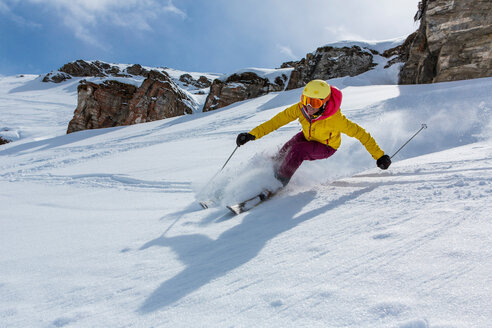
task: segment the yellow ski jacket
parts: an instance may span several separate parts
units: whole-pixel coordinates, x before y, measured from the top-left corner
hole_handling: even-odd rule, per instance
[[[378,159],[385,154],[380,148],[372,136],[357,124],[346,118],[340,111],[341,97],[341,91],[332,86],[332,95],[323,114],[318,117],[312,118],[303,110],[303,106],[301,102],[293,105],[273,117],[273,118],[258,126],[249,132],[258,139],[279,128],[297,119],[301,124],[304,136],[309,141],[316,141],[327,145],[337,150],[341,143],[341,132],[351,137],[357,138],[376,161]]]

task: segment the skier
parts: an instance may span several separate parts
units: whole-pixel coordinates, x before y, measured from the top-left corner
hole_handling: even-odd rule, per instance
[[[372,136],[361,127],[348,119],[342,114],[340,108],[342,97],[341,91],[322,80],[313,80],[306,85],[302,93],[300,102],[289,107],[278,114],[271,119],[256,127],[248,133],[240,133],[236,140],[237,145],[241,146],[250,141],[258,139],[296,119],[301,123],[302,131],[295,135],[283,146],[275,157],[274,173],[277,180],[281,182],[283,186],[287,185],[295,172],[304,160],[316,160],[328,158],[334,154],[341,144],[341,133],[357,138],[377,162],[377,166],[384,170],[390,166],[391,160],[389,156],[384,154]]]

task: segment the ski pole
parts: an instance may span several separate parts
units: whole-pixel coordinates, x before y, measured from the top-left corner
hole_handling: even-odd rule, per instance
[[[239,147],[240,146],[236,146],[236,147],[229,157],[221,168],[217,174],[224,169],[224,168],[228,163],[236,151]]]
[[[389,158],[392,158],[402,149],[418,134],[422,131],[422,130],[427,128],[427,126],[426,124],[422,124],[421,128],[407,141]]]
[[[240,146],[236,146],[236,148],[234,150],[223,165],[219,171],[207,182],[200,192],[201,193],[205,188],[206,187],[210,184],[210,182],[214,180],[217,175],[223,170],[230,160],[239,147]]]

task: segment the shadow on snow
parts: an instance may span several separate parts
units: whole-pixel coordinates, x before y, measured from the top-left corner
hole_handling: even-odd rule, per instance
[[[195,234],[170,237],[162,236],[143,245],[139,250],[144,250],[153,246],[170,247],[178,254],[180,260],[186,265],[185,269],[172,278],[162,283],[144,302],[138,311],[142,314],[151,313],[173,304],[216,279],[221,277],[255,258],[267,243],[268,241],[306,221],[335,208],[368,192],[372,191],[375,187],[371,186],[341,197],[332,201],[321,207],[300,215],[296,216],[317,194],[313,191],[309,191],[299,194],[270,201],[273,206],[265,206],[254,209],[245,216],[240,224],[224,232],[215,240],[200,234]]]
[[[106,134],[116,131],[124,127],[123,126],[117,127],[85,130],[59,136],[51,138],[14,145],[11,147],[0,151],[0,155],[6,155],[21,154],[27,151],[41,151],[48,150],[53,148],[65,146],[94,137],[100,136]]]

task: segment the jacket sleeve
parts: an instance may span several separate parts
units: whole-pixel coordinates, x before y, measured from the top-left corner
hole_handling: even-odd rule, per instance
[[[375,140],[367,131],[357,124],[351,121],[342,115],[344,123],[341,132],[351,137],[358,139],[375,160],[379,159],[380,157],[384,155],[384,151],[379,147]]]
[[[289,107],[283,111],[279,113],[269,120],[251,130],[249,133],[253,135],[258,139],[281,127],[282,126],[287,124],[293,121],[298,118],[298,109],[299,103]]]

